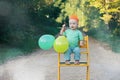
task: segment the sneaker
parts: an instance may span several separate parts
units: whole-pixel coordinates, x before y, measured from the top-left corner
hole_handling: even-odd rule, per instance
[[[67,60],[66,59],[65,64],[69,65],[71,63],[69,62],[71,61]]]
[[[76,64],[74,65],[80,64],[79,60],[75,60],[74,64]]]

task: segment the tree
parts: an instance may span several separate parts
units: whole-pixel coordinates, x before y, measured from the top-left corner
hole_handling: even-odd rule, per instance
[[[110,29],[109,28],[108,22],[109,23],[111,19],[112,17],[113,19],[113,14],[119,13],[116,15],[120,15],[120,9],[119,11],[120,6],[119,8],[120,1],[118,0],[73,0],[75,1],[69,0],[57,0],[54,5],[58,7],[60,7],[61,11],[60,15],[59,16],[56,20],[57,21],[61,23],[70,15],[73,14],[77,14],[80,20],[79,25],[84,28],[83,29],[84,31],[88,31],[91,28],[96,28],[101,26],[99,24],[102,19],[104,22],[105,25],[106,23],[106,28]],[[119,19],[118,22],[119,24]]]
[[[0,38],[0,42],[4,43],[25,49],[27,48],[27,49],[31,50],[36,47],[37,47],[37,41],[39,37],[43,34],[47,33],[55,35],[58,30],[56,26],[58,25],[55,21],[55,17],[58,15],[59,9],[58,10],[58,12],[54,12],[58,9],[56,7],[53,7],[53,4],[51,0],[16,0],[1,0],[0,3],[0,20],[2,24],[0,24],[0,31],[1,35]],[[54,16],[55,14],[56,16]]]
[[[73,0],[75,1],[69,0],[57,0],[54,5],[58,7],[60,7],[61,11],[60,15],[59,16],[56,20],[56,21],[61,23],[61,22],[65,21],[66,18],[70,16],[68,15],[74,14],[78,15],[78,16],[80,20],[78,20],[83,22],[79,22],[80,27],[81,26],[83,26],[87,23],[85,23],[86,17],[84,14],[84,8],[83,4],[85,3],[85,0],[80,0],[82,1],[78,0]]]

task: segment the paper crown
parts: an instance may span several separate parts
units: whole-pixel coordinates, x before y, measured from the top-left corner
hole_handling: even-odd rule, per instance
[[[74,19],[78,21],[80,20],[78,19],[77,15],[72,15],[68,18],[70,19]]]

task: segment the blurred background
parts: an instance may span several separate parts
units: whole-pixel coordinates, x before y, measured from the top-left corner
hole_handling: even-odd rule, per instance
[[[109,45],[113,52],[120,53],[120,4],[120,0],[70,0],[0,0],[0,64],[3,63],[8,60],[20,55],[28,55],[37,49],[39,49],[38,44],[38,40],[42,34],[51,34],[55,36],[58,34],[62,24],[63,24],[65,21],[68,26],[68,19],[69,15],[73,14],[77,14],[80,20],[79,21],[79,29],[84,33],[94,38],[99,41],[103,42]]]

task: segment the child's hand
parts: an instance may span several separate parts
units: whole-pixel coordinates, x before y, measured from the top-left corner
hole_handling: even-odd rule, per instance
[[[61,29],[60,32],[61,36],[66,29],[65,26],[66,28],[66,24],[63,24]]]
[[[84,46],[84,42],[82,41],[81,40],[79,45],[81,46]]]
[[[63,24],[61,30],[64,32],[66,30],[65,26],[66,28],[66,24]]]

